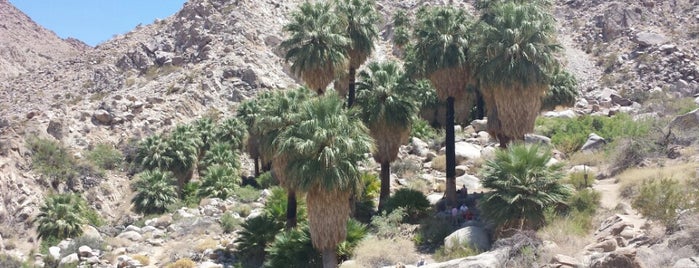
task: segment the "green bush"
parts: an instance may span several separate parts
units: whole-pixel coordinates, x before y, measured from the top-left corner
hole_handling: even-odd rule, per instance
[[[287,192],[283,188],[279,187],[270,187],[271,194],[272,195],[268,196],[265,204],[264,210],[266,214],[272,217],[278,222],[284,225],[286,221],[287,201]],[[301,196],[297,194],[297,221],[299,224],[305,222],[307,217],[306,214],[306,210],[305,199]]]
[[[199,190],[199,195],[203,197],[207,196],[219,198],[224,200],[233,195],[240,182],[240,178],[237,173],[237,170],[225,165],[215,165],[208,167],[202,179],[202,183]]]
[[[88,208],[86,202],[78,194],[55,194],[47,197],[44,204],[40,207],[40,211],[34,222],[38,223],[37,230],[39,238],[51,239],[54,238],[58,240],[66,238],[70,238],[79,236],[83,233],[82,224],[86,223],[85,212]]]
[[[427,121],[421,118],[417,118],[412,124],[411,133],[411,137],[416,137],[424,141],[434,140],[439,137],[441,133],[436,129],[431,126]]]
[[[237,248],[236,256],[241,260],[243,267],[260,267],[266,257],[265,248],[273,242],[277,234],[280,233],[285,223],[278,221],[270,215],[263,214],[263,215],[246,220],[241,226],[241,230],[236,238]]]
[[[572,211],[577,212],[584,213],[590,215],[594,215],[600,203],[601,197],[601,193],[592,189],[583,189],[578,191],[577,191],[572,195],[569,198],[567,202],[569,207]]]
[[[363,172],[361,176],[361,180],[363,186],[361,195],[356,198],[355,203],[354,218],[362,222],[367,223],[371,220],[371,218],[375,213],[375,209],[376,205],[374,201],[379,195],[381,186],[380,181],[375,173]]]
[[[233,195],[235,196],[238,201],[245,203],[251,203],[256,201],[260,196],[260,190],[250,186],[247,186],[243,187],[239,187],[235,189]]]
[[[322,258],[320,253],[313,248],[310,236],[310,231],[307,225],[300,226],[300,228],[278,233],[274,238],[274,242],[265,250],[267,255],[265,267],[278,267],[301,268],[311,268],[322,267]]]
[[[278,186],[279,184],[278,180],[272,176],[272,173],[268,171],[261,174],[256,179],[258,184],[261,189],[268,189],[274,186]]]
[[[551,137],[552,142],[558,150],[568,154],[576,151],[582,147],[590,133],[596,133],[610,143],[622,138],[637,138],[646,137],[651,129],[653,121],[649,120],[644,120],[634,121],[630,115],[624,114],[619,114],[612,117],[606,117],[586,115],[578,117],[574,119],[556,118],[547,118],[541,117],[537,119],[536,128],[536,132],[546,136]]]
[[[29,150],[32,152],[32,168],[39,172],[41,174],[48,177],[54,181],[59,182],[64,182],[70,180],[78,175],[77,168],[77,161],[71,153],[61,144],[50,139],[32,138],[27,140]]]
[[[137,192],[131,201],[134,206],[134,210],[139,213],[150,214],[161,214],[165,212],[169,206],[177,202],[177,192],[176,188],[173,184],[173,180],[171,173],[158,170],[151,171],[146,171],[139,174],[139,179],[132,184],[132,189]]]
[[[348,260],[354,255],[354,252],[360,241],[365,238],[368,232],[367,226],[356,220],[350,218],[347,223],[347,229],[346,236],[345,240],[338,244],[337,251],[337,257],[340,262]]]
[[[389,213],[398,208],[405,208],[406,217],[403,220],[410,222],[416,222],[420,219],[426,216],[430,207],[430,204],[426,197],[422,192],[411,189],[403,188],[395,192],[386,202],[385,209]]]
[[[443,244],[444,239],[449,235],[456,230],[451,221],[450,215],[447,217],[429,217],[422,220],[419,228],[418,233],[415,238],[416,244],[426,246],[434,249],[438,246]]]
[[[400,235],[400,227],[403,219],[406,215],[405,209],[400,207],[394,210],[388,214],[385,210],[381,215],[374,216],[371,220],[371,224],[375,231],[375,235],[380,238],[389,239],[394,238]]]
[[[220,220],[220,224],[222,228],[224,233],[230,233],[237,229],[240,225],[240,221],[234,218],[231,213],[227,212],[221,216]]]
[[[568,178],[565,182],[573,186],[574,189],[578,190],[582,190],[592,186],[595,182],[595,177],[591,172],[587,172],[587,178],[585,178],[585,173],[583,172],[576,172],[571,174],[570,175],[569,173]]]
[[[190,207],[194,207],[198,206],[202,198],[198,194],[201,183],[197,181],[198,182],[189,182],[184,185],[183,190],[182,196],[182,200],[185,206]]]
[[[688,189],[676,180],[668,178],[663,178],[659,180],[652,179],[644,181],[640,188],[639,194],[633,199],[632,206],[649,219],[658,221],[665,225],[669,231],[677,227],[678,212],[690,208],[691,204],[689,198],[691,189]]]
[[[121,152],[109,144],[99,143],[87,153],[87,159],[96,166],[97,166],[103,169],[110,170],[117,168],[122,162],[124,158]]]
[[[104,225],[105,223],[100,214],[95,210],[91,208],[87,208],[84,214],[83,215],[88,224],[89,224],[96,227],[100,227]]]
[[[12,256],[3,254],[1,255],[0,256],[0,267],[9,268],[20,268],[24,267],[24,266],[20,260],[18,260]]]

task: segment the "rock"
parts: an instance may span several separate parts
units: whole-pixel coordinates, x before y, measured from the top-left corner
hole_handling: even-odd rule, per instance
[[[102,124],[108,125],[112,122],[113,118],[113,116],[108,111],[104,110],[98,110],[94,112],[93,113],[93,119]]]
[[[488,250],[491,246],[489,238],[487,233],[484,228],[473,226],[467,226],[456,231],[451,234],[444,239],[444,245],[445,251],[449,252],[454,249],[463,245],[467,245],[482,251]]]
[[[660,45],[665,43],[669,40],[664,35],[650,32],[640,32],[635,35],[635,38],[632,40],[635,42],[639,45],[643,47],[653,46],[656,45]]]
[[[126,239],[136,242],[142,241],[141,240],[144,238],[138,232],[132,231],[126,231],[124,232],[123,232],[116,237]]]
[[[414,138],[411,138],[411,148],[410,153],[418,156],[423,157],[429,152],[429,146],[427,143],[416,137],[412,137]]]
[[[456,133],[461,133],[463,130],[462,126],[457,124],[454,127],[455,134]]]
[[[469,124],[473,127],[474,131],[475,132],[477,133],[481,131],[487,131],[487,119],[482,119],[478,120],[474,120]]]
[[[49,134],[58,140],[61,140],[63,137],[63,126],[60,122],[53,120],[51,120],[48,125],[47,129],[46,130],[48,134]]]
[[[481,158],[481,154],[480,152],[482,148],[479,146],[466,142],[458,142],[455,144],[455,148],[456,162],[458,163],[467,160],[473,160]],[[440,154],[445,154],[446,148],[440,149]]]
[[[439,193],[434,193],[427,195],[427,199],[430,203],[430,204],[434,205],[438,203],[439,201],[443,199],[444,195],[445,194]]]
[[[58,260],[60,258],[61,254],[60,255],[61,250],[62,249],[56,246],[51,246],[48,251],[50,256],[54,258],[52,259]]]
[[[141,228],[133,225],[131,225],[127,226],[124,230],[125,231],[131,231],[139,233],[143,233],[142,232]]]
[[[642,268],[644,267],[636,257],[636,251],[633,249],[623,249],[618,251],[600,254],[596,254],[592,256],[590,264],[590,268]]]
[[[78,263],[80,261],[77,253],[73,253],[61,259],[59,263],[59,268],[64,267],[72,267]]]
[[[242,71],[241,80],[254,88],[258,87],[259,85],[259,80],[258,76],[255,71],[249,68]]]
[[[621,106],[631,106],[633,103],[634,102],[626,98],[624,98],[617,94],[613,94],[611,95],[610,95],[612,102]]]
[[[430,161],[431,161],[438,156],[437,155],[435,152],[429,151],[425,154],[425,161],[429,162]]]
[[[100,233],[95,227],[88,225],[84,225],[82,229],[83,229],[83,237],[88,237],[93,239],[102,240],[101,234]]]
[[[587,249],[588,251],[609,252],[616,250],[617,246],[617,244],[615,240],[608,239],[598,243],[588,246]]]
[[[201,263],[196,267],[201,268],[222,268],[225,267],[221,264],[218,264],[208,261]]]
[[[97,264],[101,261],[100,260],[98,256],[92,256],[87,258],[86,257],[85,262],[94,266],[89,266],[92,267],[96,267],[95,264]]]
[[[548,137],[542,135],[532,134],[525,134],[525,143],[534,144],[550,145],[551,143],[551,139]]]
[[[679,259],[673,266],[673,268],[699,268],[699,256],[695,256],[697,257]]]
[[[687,113],[676,117],[670,122],[669,127],[672,129],[676,129],[684,131],[692,129],[699,128],[699,109],[694,110]]]
[[[468,174],[464,174],[463,176],[456,177],[456,185],[459,190],[463,185],[465,185],[467,189],[472,190],[483,188],[479,178],[476,177]]]
[[[550,264],[554,264],[554,267],[564,268],[568,268],[568,267],[572,268],[583,267],[582,263],[576,259],[572,257],[560,254],[558,254],[551,258]]]
[[[78,248],[78,256],[82,258],[87,258],[93,256],[92,249],[88,246],[83,245]]]
[[[117,267],[122,268],[134,268],[141,267],[144,265],[143,264],[127,255],[121,255],[117,257]]]
[[[603,138],[594,133],[589,134],[589,135],[587,140],[580,150],[583,151],[593,151],[602,148],[605,144],[606,146],[606,140]]]
[[[575,118],[578,116],[576,112],[572,110],[566,110],[562,111],[552,111],[546,112],[542,115],[545,117],[554,118],[563,118],[570,119]]]

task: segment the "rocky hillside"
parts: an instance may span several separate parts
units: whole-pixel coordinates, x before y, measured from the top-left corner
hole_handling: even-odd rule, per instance
[[[119,148],[127,147],[129,141],[171,128],[177,123],[190,121],[205,114],[230,115],[237,103],[262,91],[289,88],[297,84],[286,68],[278,46],[284,37],[281,28],[287,21],[286,16],[302,1],[242,0],[190,0],[175,15],[148,25],[144,25],[93,48],[88,47],[76,40],[62,40],[32,21],[5,0],[0,0],[0,194],[3,204],[0,208],[0,237],[12,239],[17,250],[24,253],[37,246],[32,221],[50,188],[33,170],[25,141],[30,136],[50,137],[64,143],[80,158],[84,149],[105,142]],[[641,107],[656,91],[675,97],[695,97],[699,90],[699,5],[693,0],[661,1],[612,1],[558,0],[555,7],[564,52],[561,56],[579,80],[582,94],[575,108],[554,116],[564,116],[595,113],[607,115],[620,111],[660,114],[665,109]],[[107,220],[116,224],[129,217],[128,202],[132,193],[128,186],[130,178],[124,171],[109,172],[97,187],[80,186],[89,200]],[[422,5],[455,4],[473,12],[472,1],[420,0],[397,1],[379,0],[379,10],[384,17],[380,30],[382,39],[373,58],[378,59],[394,59],[390,38],[392,34],[390,16],[398,9],[413,11]]]

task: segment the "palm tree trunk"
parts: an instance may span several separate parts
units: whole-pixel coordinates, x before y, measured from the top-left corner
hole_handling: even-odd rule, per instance
[[[508,144],[511,140],[511,138],[504,134],[498,134],[497,137],[499,141],[500,145],[500,148],[505,149],[507,148]]]
[[[337,259],[336,250],[333,248],[330,249],[322,250],[322,254],[323,268],[336,268],[337,266]]]
[[[348,92],[347,107],[350,108],[352,107],[355,99],[355,92],[356,84],[355,80],[356,80],[355,74],[356,72],[356,68],[350,66],[349,71],[349,87]]]
[[[259,161],[259,157],[255,157],[254,159],[253,157],[254,167],[254,173],[256,178],[259,177],[260,173]]]
[[[456,164],[455,157],[455,141],[454,118],[454,97],[450,96],[447,100],[446,123],[445,121],[446,129],[446,192],[447,203],[451,206],[456,206],[456,186],[455,181],[456,175],[455,168]]]
[[[386,202],[390,195],[390,163],[386,162],[382,163],[381,164],[381,171],[380,175],[381,183],[380,196],[378,208],[380,213],[382,211],[384,207]]]
[[[479,89],[478,88],[475,92],[476,103],[475,108],[475,119],[483,119],[485,116],[485,102],[483,97]]]
[[[286,230],[290,230],[296,227],[297,225],[297,201],[296,194],[295,190],[290,190],[289,188],[287,195],[287,200],[286,223]]]

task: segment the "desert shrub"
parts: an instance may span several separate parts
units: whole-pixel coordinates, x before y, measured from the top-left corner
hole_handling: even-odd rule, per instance
[[[595,133],[604,138],[608,142],[613,142],[618,139],[629,138],[638,138],[647,136],[651,128],[653,121],[649,120],[642,120],[634,121],[630,115],[624,114],[619,114],[612,117],[588,116],[581,116],[574,119],[556,118],[546,118],[540,117],[537,121],[535,129],[537,133],[550,137],[557,149],[567,154],[577,151],[585,142],[590,133]]]
[[[370,222],[371,218],[375,213],[375,209],[376,205],[374,201],[379,195],[381,183],[378,177],[375,173],[363,172],[361,175],[362,189],[361,194],[356,197],[355,203],[354,218],[362,222],[366,223]]]
[[[391,171],[400,177],[408,177],[415,174],[420,174],[422,166],[418,159],[410,158],[402,158],[404,159],[399,159],[395,161],[391,164]]]
[[[279,183],[277,179],[273,177],[272,173],[270,172],[265,172],[261,174],[256,179],[260,189],[266,189],[279,185]]]
[[[100,227],[104,225],[105,224],[104,220],[101,216],[96,210],[89,207],[85,210],[85,211],[83,215],[87,223],[91,225],[96,227]]]
[[[264,209],[265,213],[269,215],[279,222],[283,224],[286,222],[287,200],[287,193],[283,188],[279,187],[274,187],[270,189],[271,191],[271,195],[267,197]],[[297,194],[297,222],[300,223],[304,222],[306,219],[306,208],[305,201],[303,197]]]
[[[173,263],[171,263],[166,265],[166,268],[194,268],[196,267],[196,263],[190,259],[186,258],[182,258],[184,259],[180,259]]]
[[[408,264],[418,262],[419,256],[414,245],[411,241],[405,238],[383,239],[372,237],[362,241],[357,247],[354,258],[360,267],[382,267],[394,265],[399,262]]]
[[[260,196],[260,190],[250,186],[247,186],[243,187],[239,187],[235,189],[233,194],[236,198],[239,201],[245,203],[250,203],[256,201]]]
[[[638,139],[624,139],[618,143],[614,151],[615,152],[612,157],[612,167],[617,172],[624,170],[631,167],[636,166],[643,162],[643,160],[651,155],[654,151],[658,151],[658,148],[654,141],[647,139],[636,138]]]
[[[436,138],[440,135],[439,131],[434,128],[425,120],[421,118],[417,118],[413,123],[411,127],[411,137],[416,137],[424,141],[432,140]]]
[[[541,240],[534,231],[518,231],[510,237],[498,240],[493,244],[493,248],[496,249],[506,247],[510,248],[509,254],[506,258],[504,267],[538,267],[542,265],[536,263],[537,260],[540,253],[540,249],[543,244],[542,238]]]
[[[310,236],[310,231],[307,225],[304,225],[299,228],[285,232],[281,232],[276,235],[273,242],[266,250],[267,258],[265,263],[265,267],[312,268],[317,267],[322,267],[322,256],[313,248]]]
[[[380,238],[387,239],[394,238],[400,236],[400,226],[402,221],[406,214],[404,208],[398,208],[389,213],[385,211],[380,215],[374,216],[371,220],[371,224],[375,231],[375,235]]]
[[[238,237],[236,238],[237,248],[237,252],[236,254],[241,261],[244,267],[260,267],[265,258],[265,248],[273,242],[276,236],[284,226],[282,222],[279,222],[269,215],[263,214],[263,215],[246,220],[241,226],[241,230]]]
[[[220,225],[223,230],[224,233],[230,233],[237,229],[240,225],[240,221],[232,216],[232,214],[228,212],[226,212],[221,216],[220,221]]]
[[[592,189],[584,189],[577,191],[568,198],[567,203],[571,210],[592,215],[595,213],[599,205],[601,199],[601,195],[599,192]]]
[[[64,182],[78,176],[77,167],[78,162],[65,146],[59,143],[49,139],[36,138],[32,138],[27,140],[29,150],[32,152],[32,168],[53,181],[58,182]]]
[[[38,223],[37,230],[39,238],[54,238],[58,240],[80,236],[82,233],[82,224],[87,223],[84,216],[85,212],[88,208],[86,202],[78,194],[58,194],[47,197],[44,204],[40,208],[40,212],[33,222]]]
[[[587,172],[587,178],[585,178],[585,173],[583,172],[574,172],[576,173],[569,174],[567,180],[564,181],[564,183],[567,183],[573,186],[575,190],[580,190],[584,189],[593,185],[595,181],[595,176],[591,172]]]
[[[11,255],[1,254],[0,257],[0,267],[11,268],[20,268],[24,267],[22,262]]]
[[[195,251],[201,253],[209,249],[214,249],[218,246],[218,242],[212,238],[208,237],[207,237],[198,241],[198,242],[194,248]]]
[[[198,206],[201,201],[202,198],[198,193],[201,183],[197,181],[195,182],[191,182],[185,183],[182,192],[182,201],[186,207],[194,207]]]
[[[87,159],[96,166],[97,166],[103,169],[110,170],[114,169],[120,165],[123,159],[122,153],[109,144],[99,143],[87,153]]]
[[[435,248],[443,243],[444,239],[454,231],[456,230],[451,221],[450,215],[446,217],[429,217],[424,219],[420,222],[420,226],[416,235],[414,239],[415,239],[416,244],[426,246],[431,248]]]
[[[241,204],[241,205],[235,207],[233,211],[237,213],[238,213],[239,216],[244,218],[250,215],[252,209],[251,209],[250,205],[245,204]]]
[[[144,266],[146,266],[150,264],[150,260],[148,256],[143,255],[139,254],[134,254],[136,255],[132,255],[131,258],[137,261],[143,265]]]
[[[644,181],[640,188],[639,194],[633,199],[632,206],[649,219],[658,221],[665,225],[669,231],[677,227],[678,212],[692,206],[689,202],[687,188],[676,180],[668,178],[663,178],[659,180],[653,179]]]
[[[446,170],[446,155],[439,155],[433,159],[431,163],[432,163],[431,166],[434,170],[439,170],[437,171],[445,172]]]
[[[406,214],[403,220],[410,222],[415,222],[427,215],[430,205],[430,204],[426,197],[422,192],[407,188],[403,188],[395,192],[386,202],[385,209],[389,213],[398,208],[404,208]]]
[[[457,247],[447,251],[443,246],[437,249],[433,256],[434,260],[439,262],[443,262],[454,259],[477,255],[481,253],[481,251],[475,248],[474,248],[467,244],[461,245]]]

